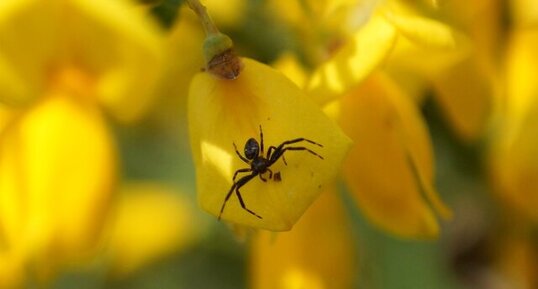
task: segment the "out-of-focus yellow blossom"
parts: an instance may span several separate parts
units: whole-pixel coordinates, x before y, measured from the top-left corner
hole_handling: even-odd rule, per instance
[[[0,215],[7,251],[23,251],[36,264],[48,264],[48,269],[53,270],[55,263],[66,263],[85,258],[94,248],[108,210],[116,175],[115,153],[111,136],[105,125],[102,113],[95,107],[86,105],[68,95],[56,93],[49,96],[32,109],[27,111],[3,131],[0,146]]]
[[[459,35],[449,27],[437,21],[425,18],[405,6],[399,1],[340,1],[333,5],[323,2],[319,5],[327,9],[306,9],[302,6],[314,7],[318,6],[291,1],[281,1],[275,0],[276,5],[286,5],[297,6],[297,11],[306,10],[310,13],[299,13],[289,20],[290,24],[308,32],[313,35],[305,36],[308,47],[313,46],[322,52],[316,52],[317,57],[310,57],[310,65],[316,68],[309,80],[306,88],[310,95],[322,104],[334,99],[354,88],[367,78],[371,73],[385,63],[396,47],[408,45],[430,50],[441,49],[453,51],[459,43]],[[336,8],[328,10],[327,5]],[[338,25],[328,25],[334,22]]]
[[[95,100],[112,111],[114,116],[123,120],[132,120],[145,110],[152,99],[151,92],[159,75],[162,59],[162,42],[156,27],[141,14],[136,13],[123,1],[93,1],[81,0],[61,1],[57,0],[44,2],[35,0],[16,1],[8,0],[0,3],[0,40],[2,44],[0,51],[0,63],[3,63],[2,75],[9,76],[0,90],[0,100],[7,103],[29,104],[43,96],[43,92],[54,86],[58,75],[62,75],[64,70],[74,68],[81,73],[88,83],[90,89],[84,90]]]
[[[439,229],[436,214],[446,218],[451,212],[443,205],[434,189],[433,154],[427,129],[417,109],[409,98],[403,94],[395,84],[387,77],[378,73],[371,77],[358,88],[336,102],[329,104],[326,109],[331,114],[336,116],[342,128],[354,140],[354,146],[344,164],[344,177],[361,210],[373,223],[390,232],[402,237],[424,239],[437,237]]]
[[[354,281],[357,267],[357,257],[350,224],[344,208],[336,192],[331,190],[323,193],[296,225],[291,232],[276,233],[264,232],[258,232],[252,241],[251,248],[250,267],[251,289],[301,289],[306,288],[317,289],[332,288],[330,289],[351,288]]]
[[[160,185],[148,183],[137,183],[124,186],[115,214],[115,219],[111,225],[111,234],[107,246],[112,264],[113,275],[124,276],[152,262],[161,257],[177,251],[187,246],[199,236],[203,226],[202,222],[194,219],[194,213],[187,199],[179,193]]]
[[[220,27],[233,27],[241,24],[244,19],[247,15],[246,12],[249,4],[247,0],[230,0],[226,1],[218,0],[204,0],[203,4],[207,7],[211,14],[211,16]]]
[[[401,237],[422,239],[437,237],[439,228],[436,213],[447,219],[451,213],[440,201],[434,189],[433,154],[426,126],[414,104],[388,76],[378,73],[372,76],[350,93],[328,104],[325,108],[326,114],[338,121],[344,132],[352,138],[354,144],[345,162],[344,169],[345,178],[362,211],[373,223],[388,231]],[[287,56],[280,59],[275,65],[282,70],[284,74],[293,80],[304,78],[304,72],[294,58]]]
[[[294,84],[277,71],[250,59],[243,59],[244,69],[236,80],[219,79],[207,73],[201,73],[195,76],[190,89],[188,110],[191,145],[196,167],[198,199],[202,207],[213,215],[218,216],[226,196],[233,184],[232,177],[237,169],[250,168],[250,164],[243,162],[235,153],[233,143],[237,145],[240,152],[249,138],[259,139],[261,125],[264,132],[264,143],[266,151],[271,146],[277,146],[285,141],[300,138],[308,138],[324,146],[320,147],[304,142],[292,146],[306,146],[317,152],[323,159],[304,151],[286,153],[287,167],[281,159],[269,168],[275,173],[281,172],[281,181],[270,180],[263,182],[257,176],[239,190],[247,207],[263,218],[259,218],[242,209],[235,193],[229,198],[221,219],[234,223],[277,231],[289,230],[324,188],[334,179],[351,142],[332,121]]]
[[[392,75],[399,79],[401,74],[419,74],[414,77],[423,80],[422,88],[426,89],[431,87],[434,91],[433,96],[442,109],[443,113],[457,136],[466,143],[472,143],[484,135],[497,104],[497,99],[499,92],[496,59],[500,58],[498,52],[500,31],[498,21],[499,14],[497,1],[474,1],[470,3],[462,1],[453,1],[441,6],[439,14],[444,14],[444,18],[466,33],[466,37],[454,31],[453,44],[443,49],[443,45],[431,47],[411,46],[407,45],[399,47],[389,61],[389,70],[393,71]],[[400,83],[408,81],[407,75]],[[436,34],[434,29],[430,34]],[[417,91],[423,95],[424,91]]]
[[[0,2],[0,73],[2,81],[0,88],[0,100],[8,104],[6,122],[1,132],[0,147],[0,254],[17,256],[31,278],[48,279],[62,266],[79,264],[91,257],[101,236],[101,229],[109,211],[117,174],[115,145],[106,124],[101,106],[110,110],[120,120],[133,120],[145,110],[153,98],[151,92],[159,75],[163,59],[161,34],[153,24],[125,1],[54,0],[50,1],[27,0],[23,1],[8,0]]]
[[[289,53],[285,53],[278,58],[271,66],[281,72],[294,83],[301,88],[305,86],[307,79],[307,73],[304,67],[298,62],[297,58],[293,54]]]
[[[506,77],[507,94],[504,100],[505,108],[502,120],[491,140],[490,162],[491,176],[495,190],[504,202],[512,206],[516,212],[522,213],[538,223],[538,138],[536,133],[538,129],[538,83],[535,78],[538,73],[538,58],[535,52],[538,47],[538,30],[520,30],[513,33],[507,54]]]

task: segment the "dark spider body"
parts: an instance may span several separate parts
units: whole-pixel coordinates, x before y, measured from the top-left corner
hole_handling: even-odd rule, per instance
[[[306,151],[322,159],[324,158],[308,148],[300,146],[289,146],[289,145],[305,141],[323,148],[323,145],[320,144],[305,138],[301,138],[285,141],[277,147],[271,145],[264,157],[264,150],[263,133],[260,125],[260,144],[256,139],[252,138],[248,139],[244,148],[244,156],[240,154],[235,143],[233,143],[236,153],[240,159],[251,167],[237,170],[234,174],[233,179],[233,184],[226,196],[218,217],[219,221],[224,210],[226,203],[234,191],[235,191],[242,208],[251,214],[261,219],[263,218],[247,208],[239,191],[240,188],[257,176],[264,182],[268,181],[262,176],[267,172],[269,172],[269,179],[273,179],[273,173],[269,167],[279,160],[282,156],[283,162],[287,165],[284,155],[286,151],[298,150]],[[237,175],[240,173],[247,173],[247,172],[251,174],[242,177],[236,182]],[[281,181],[280,172],[279,171],[275,175],[275,181]]]

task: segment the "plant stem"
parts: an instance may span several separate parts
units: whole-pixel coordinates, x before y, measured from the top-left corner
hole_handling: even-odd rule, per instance
[[[198,0],[187,0],[187,4],[188,3],[190,8],[194,11],[200,20],[207,36],[218,34],[220,33],[218,29],[207,12],[207,10],[205,6]]]

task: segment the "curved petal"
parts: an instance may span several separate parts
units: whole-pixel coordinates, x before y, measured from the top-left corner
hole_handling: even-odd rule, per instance
[[[217,79],[206,73],[198,74],[193,80],[190,91],[188,111],[191,145],[196,166],[198,199],[204,209],[214,215],[218,216],[226,196],[232,185],[232,176],[236,170],[251,167],[239,158],[234,151],[233,142],[241,151],[248,138],[260,139],[260,125],[263,129],[265,149],[296,138],[308,138],[324,146],[322,147],[303,141],[291,146],[304,146],[324,157],[324,160],[306,151],[290,151],[285,154],[287,166],[280,160],[274,163],[270,168],[275,174],[280,172],[281,180],[270,180],[263,182],[257,177],[246,184],[240,191],[246,205],[251,210],[264,218],[260,219],[241,208],[237,197],[234,193],[227,203],[222,218],[230,222],[277,231],[289,230],[327,184],[333,180],[350,145],[350,141],[332,121],[297,87],[279,72],[250,59],[244,59],[244,69],[237,80],[223,80]]]
[[[363,213],[374,223],[393,234],[410,238],[429,238],[436,237],[438,233],[438,224],[432,207],[443,216],[448,216],[449,212],[440,201],[433,187],[433,157],[431,144],[426,127],[415,106],[389,79],[379,75],[375,75],[364,83],[361,87],[342,99],[340,106],[340,123],[345,132],[349,134],[355,143],[344,165],[344,176]]]
[[[403,13],[394,12],[389,10],[384,12],[383,14],[398,31],[400,33],[407,38],[418,45],[429,48],[442,49],[452,49],[456,48],[458,42],[455,38],[463,36],[457,34],[452,28],[445,24],[432,19],[422,17],[414,15],[407,15]]]
[[[446,116],[448,120],[459,137],[468,143],[475,141],[481,137],[485,131],[493,105],[495,92],[487,76],[477,68],[477,66],[470,57],[437,76],[433,81],[436,92],[434,96],[442,107],[442,111]]]
[[[377,68],[383,63],[390,53],[395,43],[397,34],[395,28],[380,15],[374,15],[329,61],[323,64],[314,71],[306,87],[308,92],[318,103],[323,104],[336,98],[347,92],[359,84],[365,79]]]
[[[512,39],[507,59],[507,94],[505,112],[503,116],[503,122],[492,140],[492,144],[489,155],[491,180],[494,185],[495,191],[505,203],[512,207],[515,211],[537,222],[538,218],[538,138],[536,132],[538,128],[538,86],[536,79],[538,60],[534,52],[538,47],[538,32],[520,30]]]

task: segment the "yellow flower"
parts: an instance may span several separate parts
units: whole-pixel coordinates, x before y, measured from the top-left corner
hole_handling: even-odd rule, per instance
[[[538,31],[534,29],[522,29],[513,33],[507,54],[506,88],[507,94],[504,100],[505,106],[498,126],[491,140],[491,148],[489,154],[491,177],[494,186],[494,190],[506,204],[510,205],[515,211],[526,216],[535,222],[538,222],[538,184],[537,180],[538,172],[538,139],[536,133],[538,126],[537,114],[538,110],[538,84],[536,80],[538,60],[534,52],[538,47]]]
[[[438,198],[434,188],[433,154],[427,129],[417,109],[408,97],[404,95],[390,79],[380,74],[375,74],[358,88],[326,108],[337,116],[339,123],[343,129],[354,141],[354,146],[344,164],[344,177],[362,212],[375,224],[396,235],[408,238],[430,239],[437,236],[439,230],[436,213],[446,218],[451,214]]]
[[[356,253],[351,228],[346,215],[345,210],[336,192],[332,188],[322,194],[291,231],[282,233],[258,232],[252,241],[250,259],[250,281],[252,289],[269,289],[273,288],[284,289],[296,289],[305,288],[318,289],[331,288],[336,289],[351,288],[353,284],[357,267]]]
[[[50,1],[28,0],[20,1],[10,0],[0,2],[0,101],[8,104],[6,114],[2,113],[0,152],[0,254],[13,255],[41,279],[48,279],[61,266],[82,262],[92,256],[101,237],[100,233],[109,210],[117,176],[115,144],[107,127],[101,106],[107,108],[116,118],[127,121],[137,118],[147,107],[152,99],[151,92],[159,75],[162,59],[161,36],[157,29],[131,6],[122,1],[56,0]]]
[[[336,119],[346,134],[353,140],[354,144],[344,164],[344,177],[361,210],[370,221],[389,232],[404,238],[431,239],[438,235],[439,227],[436,215],[446,218],[450,217],[450,211],[443,205],[434,189],[433,153],[427,129],[414,103],[388,76],[379,72],[371,76],[349,93],[325,106],[325,112],[332,118]],[[280,60],[275,64],[289,77],[298,82],[305,78],[305,73],[293,58],[287,57]]]
[[[414,98],[422,99],[426,89],[430,88],[434,90],[433,97],[442,109],[443,115],[447,120],[454,132],[466,144],[475,142],[484,135],[489,124],[492,113],[495,107],[499,89],[495,62],[499,57],[498,45],[500,30],[497,23],[500,13],[496,11],[498,4],[493,1],[474,1],[470,3],[455,1],[442,6],[436,14],[441,14],[466,32],[465,36],[445,25],[423,25],[419,22],[408,22],[396,21],[400,27],[408,26],[402,30],[413,31],[423,31],[425,39],[433,39],[437,35],[445,35],[444,41],[437,41],[431,45],[413,45],[414,37],[399,44],[394,53],[388,61],[388,69],[401,84],[405,84],[411,77],[421,82],[419,91],[412,94],[420,94]]]
[[[114,116],[122,120],[131,120],[138,116],[145,110],[152,99],[151,92],[159,75],[162,58],[162,43],[158,32],[152,23],[123,1],[54,0],[45,2],[36,0],[9,0],[0,2],[0,40],[2,44],[0,51],[0,65],[3,84],[0,90],[0,100],[7,103],[28,105],[43,96],[45,91],[58,84],[58,76],[63,75],[63,71],[74,69],[79,71],[90,87],[83,90],[102,105],[111,110]]]
[[[231,194],[222,215],[222,219],[234,223],[277,231],[289,230],[319,194],[335,177],[346,152],[350,145],[350,141],[328,117],[290,81],[277,71],[250,59],[243,59],[244,69],[236,80],[219,79],[208,73],[201,73],[195,76],[190,88],[188,111],[191,145],[196,166],[198,198],[202,208],[218,217],[229,190]],[[243,155],[242,149],[248,139],[255,138],[260,143],[260,127],[263,128],[265,152],[272,146],[277,146],[285,141],[300,138],[307,138],[322,145],[322,147],[305,141],[296,143],[289,147],[306,147],[320,155],[323,159],[306,151],[289,151],[285,153],[287,167],[281,159],[270,167],[274,174],[280,173],[281,181],[273,179],[264,182],[257,176],[239,190],[246,207],[262,218],[257,217],[241,207],[238,195],[231,191],[234,172],[239,169],[250,168],[250,164],[243,162],[234,150],[234,142]],[[244,173],[240,178],[251,173]]]
[[[82,258],[92,251],[95,244],[99,239],[99,234],[110,203],[111,193],[115,185],[116,169],[115,151],[112,140],[101,113],[95,107],[82,104],[71,97],[59,93],[50,95],[38,105],[24,113],[5,130],[0,145],[1,217],[0,217],[8,250],[23,251],[36,262],[55,263],[70,262],[74,259]]]

